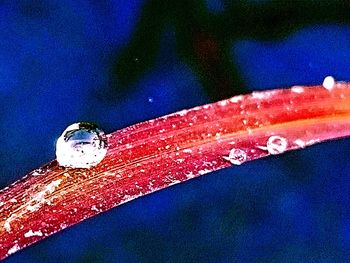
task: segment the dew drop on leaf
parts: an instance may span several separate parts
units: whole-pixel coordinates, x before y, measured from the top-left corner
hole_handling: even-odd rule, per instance
[[[95,166],[103,160],[107,152],[107,139],[103,131],[98,128],[96,124],[85,122],[78,123],[75,123],[67,127],[57,141],[56,146],[56,155],[57,161],[60,166],[76,168],[88,168]]]
[[[288,144],[287,140],[283,137],[277,136],[274,135],[274,136],[269,137],[266,147],[268,152],[273,155],[283,153],[286,149],[288,145]]]
[[[224,156],[223,158],[228,161],[235,165],[239,165],[246,161],[247,156],[246,152],[241,149],[235,148],[234,148],[230,150],[229,156]]]
[[[323,83],[323,87],[328,90],[332,90],[334,86],[335,82],[335,79],[331,76],[327,76],[326,78],[325,76]]]

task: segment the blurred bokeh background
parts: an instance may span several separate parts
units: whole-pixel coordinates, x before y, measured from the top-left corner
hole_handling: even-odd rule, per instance
[[[4,0],[0,5],[0,189],[20,178],[29,171],[53,159],[55,141],[67,125],[79,121],[92,121],[97,123],[108,133],[132,124],[179,110],[252,91],[303,84],[320,84],[325,76],[332,75],[338,80],[350,80],[350,5],[345,1],[323,1],[301,0],[297,1],[159,0],[96,0],[84,1]],[[290,152],[278,157],[271,157],[210,174],[133,201],[65,230],[6,259],[5,263],[24,262],[350,262],[350,139],[317,145],[301,151]]]

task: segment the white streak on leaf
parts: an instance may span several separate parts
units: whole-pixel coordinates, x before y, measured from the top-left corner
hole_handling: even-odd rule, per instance
[[[38,231],[34,231],[30,230],[24,234],[24,237],[29,238],[27,237],[38,236],[42,236],[43,234],[40,230]]]

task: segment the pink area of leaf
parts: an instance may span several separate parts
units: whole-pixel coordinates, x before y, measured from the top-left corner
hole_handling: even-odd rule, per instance
[[[321,86],[309,87],[298,87],[260,92],[238,96],[215,103],[193,108],[131,126],[108,135],[109,148],[105,159],[95,167],[88,169],[77,169],[61,167],[54,161],[31,172],[22,179],[0,191],[0,260],[25,247],[67,227],[126,202],[141,196],[213,171],[246,161],[305,147],[321,141],[350,136],[350,86],[345,83],[336,83],[332,89],[328,90]],[[241,155],[238,162],[229,158],[231,153],[236,150]],[[272,139],[277,138],[277,145],[269,145]]]

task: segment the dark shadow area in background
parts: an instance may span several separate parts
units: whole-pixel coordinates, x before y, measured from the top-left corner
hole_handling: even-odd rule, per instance
[[[312,1],[308,0],[294,1],[224,1],[225,11],[218,13],[213,13],[208,10],[203,1],[199,0],[180,0],[176,1],[150,0],[145,3],[139,22],[131,41],[118,57],[112,67],[112,73],[115,85],[119,92],[126,92],[132,83],[138,80],[154,63],[159,50],[161,34],[167,25],[173,25],[175,29],[177,48],[180,57],[195,71],[207,93],[213,101],[248,92],[244,84],[237,65],[231,60],[230,47],[234,41],[249,38],[259,40],[275,40],[280,39],[305,26],[323,23],[331,23],[344,24],[350,22],[350,5],[343,1]]]

